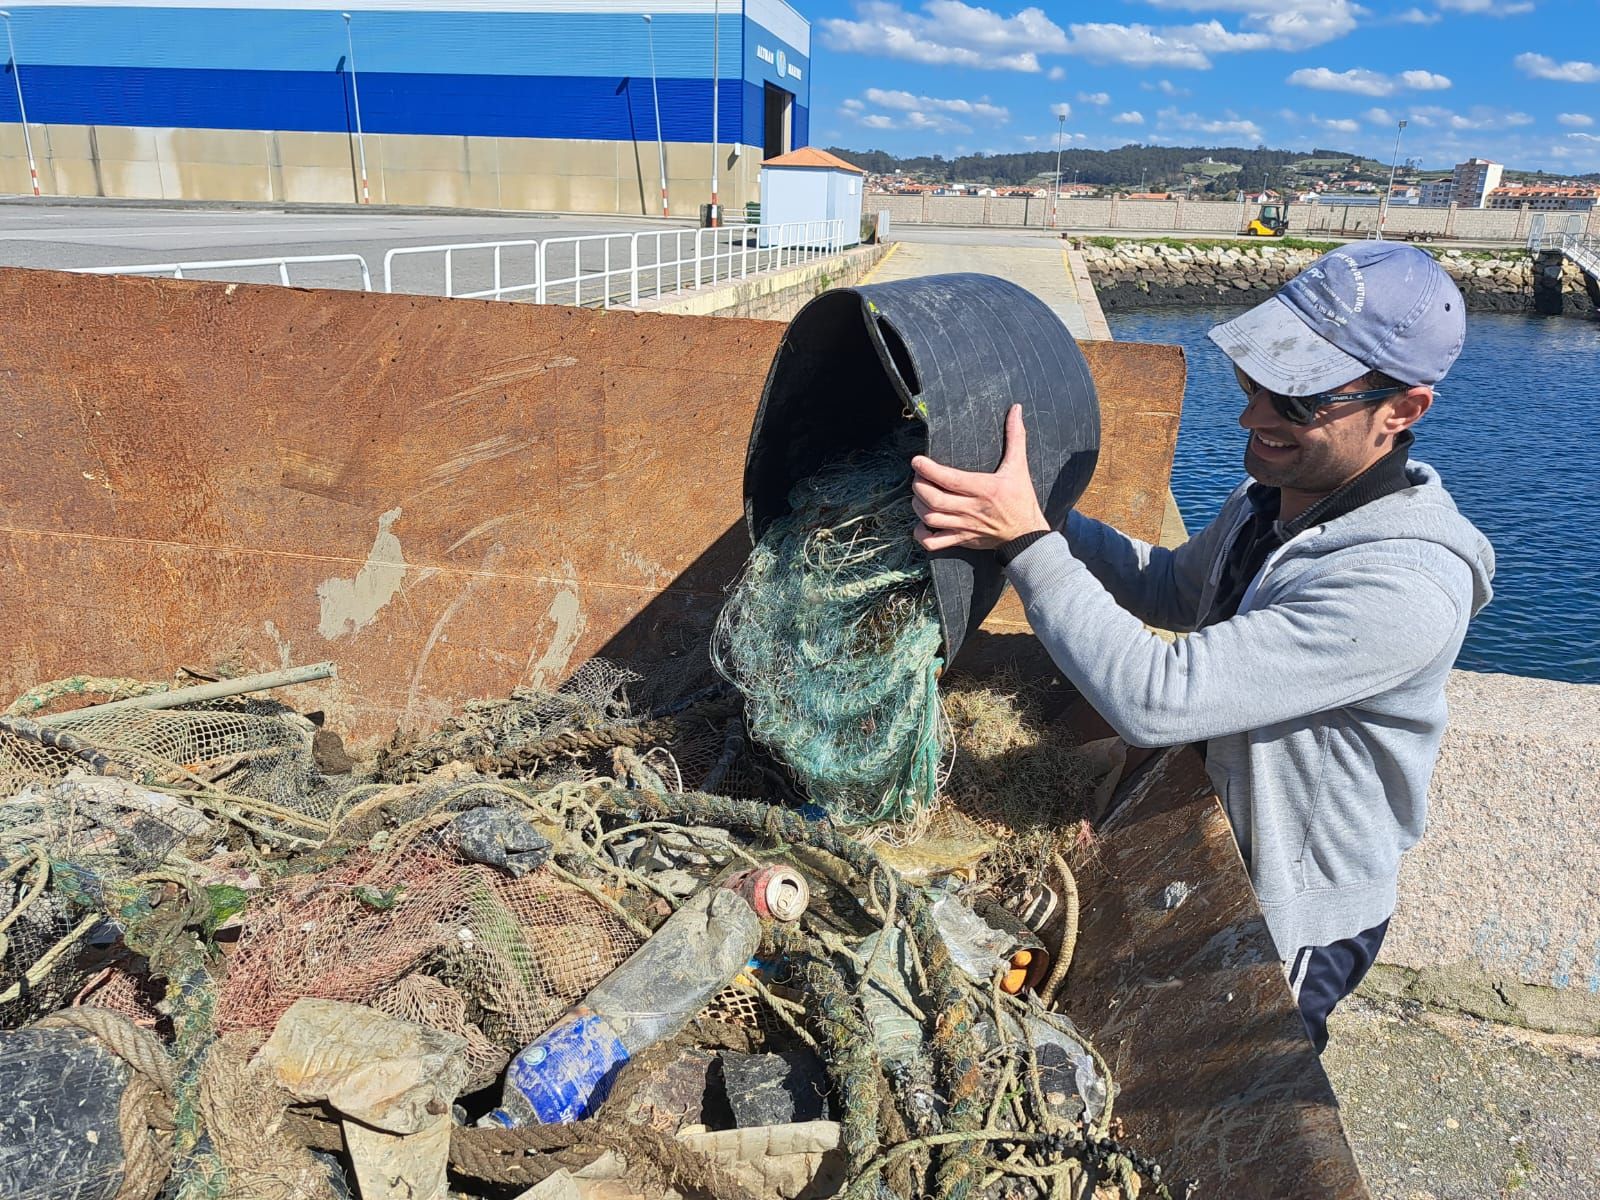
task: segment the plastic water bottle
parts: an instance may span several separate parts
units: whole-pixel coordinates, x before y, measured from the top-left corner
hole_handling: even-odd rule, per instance
[[[710,887],[687,902],[662,925],[647,942],[541,1036],[513,1059],[507,1070],[501,1105],[479,1123],[515,1127],[532,1123],[563,1124],[589,1117],[604,1101],[620,1069],[630,1058],[687,1026],[711,998],[743,970],[759,944],[760,922],[748,901],[733,891]]]

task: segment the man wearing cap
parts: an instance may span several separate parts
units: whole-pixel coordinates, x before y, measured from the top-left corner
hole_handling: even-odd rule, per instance
[[[1066,676],[1126,741],[1141,747],[1203,742],[1207,769],[1225,808],[1312,1041],[1322,1051],[1328,1014],[1359,982],[1376,955],[1395,905],[1398,858],[1424,831],[1427,789],[1446,720],[1444,685],[1472,615],[1490,600],[1494,553],[1485,538],[1459,513],[1432,467],[1409,459],[1413,432],[1464,343],[1465,313],[1459,290],[1433,259],[1415,247],[1375,241],[1344,246],[1319,259],[1266,302],[1211,331],[1210,338],[1232,359],[1244,399],[1246,481],[1229,496],[1216,519],[1176,550],[1149,546],[1074,511],[1060,533],[1048,528],[1028,473],[1021,408],[1009,413],[1005,456],[995,474],[960,472],[921,456],[913,460],[919,541],[930,553],[954,547],[995,548],[1040,640]],[[1170,644],[1149,634],[1144,625],[1190,633]]]

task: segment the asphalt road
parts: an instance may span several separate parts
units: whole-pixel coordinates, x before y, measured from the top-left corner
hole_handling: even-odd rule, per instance
[[[295,210],[198,205],[167,208],[116,202],[63,204],[9,196],[0,201],[0,266],[64,269],[221,260],[355,254],[364,260],[374,289],[435,295],[485,292],[496,284],[492,250],[457,250],[451,257],[448,281],[444,254],[397,256],[387,285],[383,261],[390,250],[407,247],[606,235],[606,240],[575,245],[558,243],[545,250],[546,300],[563,303],[598,303],[602,286],[596,274],[609,268],[612,299],[626,301],[633,232],[651,232],[636,248],[641,265],[665,261],[659,290],[672,290],[694,282],[695,232],[690,222],[575,215],[509,214],[343,209]],[[896,223],[890,236],[903,241],[965,245],[1060,246],[1060,232],[1026,228],[922,226]],[[508,247],[501,251],[499,284],[516,290],[506,298],[532,300],[538,272],[537,247]],[[308,287],[361,288],[360,262],[293,263],[289,282]],[[194,276],[242,282],[281,282],[276,267],[258,266],[190,271]],[[754,244],[739,237],[725,253],[718,272],[760,270]],[[639,279],[643,295],[657,291],[655,273],[646,270]],[[1103,231],[1070,230],[1077,237]],[[702,278],[710,280],[710,265],[704,263]]]
[[[667,238],[661,257],[675,260],[672,241],[681,238],[684,256],[692,256],[692,227],[687,223],[579,216],[394,213],[390,211],[313,212],[56,204],[0,203],[0,265],[56,269],[353,253],[365,259],[375,288],[382,289],[385,253],[398,247],[608,235],[612,267],[627,265],[631,232],[640,230],[660,231]],[[444,295],[444,255],[396,258],[392,290]],[[361,288],[360,264],[352,262],[291,265],[291,282],[301,286]],[[456,251],[451,265],[453,294],[485,289],[493,284],[492,251]],[[535,250],[525,247],[502,251],[501,281],[506,287],[535,280]],[[274,267],[213,269],[196,273],[201,277],[250,282],[279,282]],[[574,250],[568,246],[547,251],[546,271],[551,280],[574,276]],[[605,265],[606,243],[585,245],[582,270],[593,273]],[[549,299],[572,303],[574,284],[550,285]],[[655,238],[641,243],[641,261],[655,262]],[[598,297],[598,283],[590,282],[584,300]]]

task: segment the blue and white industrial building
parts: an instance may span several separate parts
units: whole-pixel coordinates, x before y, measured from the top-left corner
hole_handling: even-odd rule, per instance
[[[372,202],[631,214],[660,213],[660,158],[664,158],[672,213],[692,216],[710,197],[714,161],[725,209],[757,198],[760,161],[808,144],[810,23],[781,0],[357,0],[332,8],[300,0],[59,1],[37,4],[13,1],[8,7],[17,60],[0,89],[0,191],[27,191],[30,184],[15,83],[20,82],[41,189],[52,194],[276,201],[351,201],[360,199],[363,158]]]

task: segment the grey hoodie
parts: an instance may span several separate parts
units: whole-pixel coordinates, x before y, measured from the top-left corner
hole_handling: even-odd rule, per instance
[[[1379,924],[1394,911],[1399,855],[1423,835],[1428,785],[1446,721],[1444,686],[1471,617],[1491,599],[1492,546],[1455,507],[1435,471],[1414,460],[1405,468],[1412,485],[1306,531],[1273,552],[1250,584],[1235,616],[1168,644],[1143,627],[1190,631],[1210,607],[1227,549],[1251,510],[1242,484],[1210,525],[1176,550],[1152,547],[1074,512],[1063,536],[1041,538],[1007,567],[1037,635],[1063,673],[1125,740],[1140,747],[1208,740],[1207,769],[1226,810],[1279,952],[1286,961],[1301,947],[1328,945]]]

